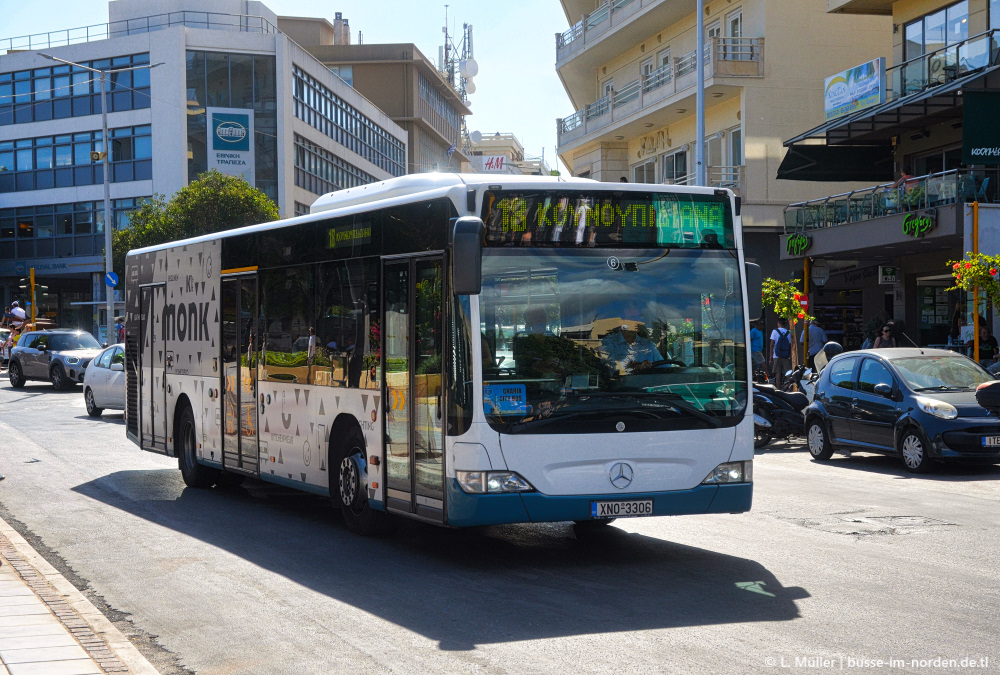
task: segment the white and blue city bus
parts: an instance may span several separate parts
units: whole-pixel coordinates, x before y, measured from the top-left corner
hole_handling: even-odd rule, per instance
[[[132,251],[126,261],[127,436],[144,449],[177,457],[185,484],[198,488],[246,476],[330,497],[342,508],[347,527],[361,534],[381,529],[388,513],[453,527],[552,520],[604,524],[618,517],[742,512],[751,508],[753,436],[747,342],[748,318],[760,311],[759,268],[744,263],[738,199],[728,190],[514,176],[418,174],[332,193],[319,198],[308,215]]]

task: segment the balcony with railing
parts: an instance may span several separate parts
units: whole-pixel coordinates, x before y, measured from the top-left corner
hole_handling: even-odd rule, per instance
[[[886,70],[886,101],[890,102],[958,79],[981,71],[990,66],[994,66],[1000,63],[1000,48],[998,48],[998,29],[993,29],[962,41],[933,51],[892,66]]]
[[[257,16],[191,11],[178,11],[168,13],[31,35],[0,39],[0,52],[39,50],[152,32],[179,25],[191,28],[269,34],[275,34],[279,32],[276,26],[263,17]]]
[[[707,167],[707,179],[709,187],[729,188],[739,195],[744,184],[745,170],[745,165],[720,165]],[[664,179],[663,183],[669,185],[697,185],[695,172],[683,175]]]
[[[786,233],[839,226],[952,204],[976,201],[986,203],[996,202],[999,195],[1000,169],[980,170],[955,169],[907,179],[901,184],[887,183],[807,201],[791,204],[784,211],[784,228]]]
[[[640,10],[650,5],[662,2],[662,0],[608,0],[564,32],[556,35],[557,62],[562,62],[609,32],[613,28],[626,22]]]
[[[608,95],[586,106],[568,117],[557,120],[558,145],[562,146],[598,132],[639,112],[652,110],[681,93],[693,94],[697,85],[697,54],[694,50],[637,79],[611,91]],[[763,38],[713,38],[705,47],[705,79],[715,76],[737,77],[763,76]]]

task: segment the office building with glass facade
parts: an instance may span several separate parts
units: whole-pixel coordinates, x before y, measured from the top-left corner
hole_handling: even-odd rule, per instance
[[[92,330],[100,340],[99,326],[104,324],[104,171],[101,153],[109,149],[112,226],[128,227],[128,213],[144,198],[157,194],[169,197],[209,168],[244,177],[278,204],[282,218],[304,213],[319,194],[406,174],[407,132],[278,29],[278,17],[262,3],[237,0],[169,0],[152,4],[136,0],[109,3],[109,24],[0,40],[0,303],[27,302],[29,270],[36,270],[36,311],[63,326]],[[102,136],[101,76],[80,66],[100,70],[119,70],[107,76],[108,144]]]

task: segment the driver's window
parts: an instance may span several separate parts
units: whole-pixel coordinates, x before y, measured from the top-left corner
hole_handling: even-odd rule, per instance
[[[885,366],[877,360],[869,358],[863,362],[859,376],[858,383],[858,390],[866,393],[875,394],[875,385],[882,384],[893,385],[893,378]]]
[[[114,349],[113,355],[111,359],[111,364],[120,364],[124,365],[125,360],[124,355],[124,351],[121,347]]]
[[[98,368],[108,368],[111,360],[112,354],[114,350],[108,350],[101,355],[95,364]]]
[[[40,350],[48,347],[49,339],[49,335],[41,335],[36,338],[35,342],[31,346],[36,349]]]

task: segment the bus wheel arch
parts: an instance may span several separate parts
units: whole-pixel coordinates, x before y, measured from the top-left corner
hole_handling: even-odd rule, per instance
[[[341,511],[347,528],[356,534],[365,535],[376,534],[387,530],[388,514],[373,509],[368,501],[365,475],[368,460],[366,444],[360,425],[352,415],[342,414],[335,420],[331,430],[328,452],[330,477],[329,486],[330,498]]]
[[[184,482],[188,487],[197,488],[209,488],[216,482],[219,476],[219,471],[197,463],[197,429],[192,407],[186,395],[181,395],[178,399],[175,409],[173,432],[174,441],[173,446],[174,452],[178,459],[178,466],[181,471]]]

